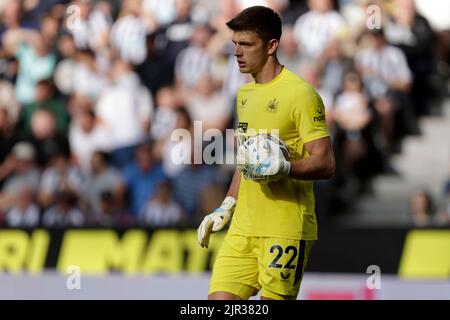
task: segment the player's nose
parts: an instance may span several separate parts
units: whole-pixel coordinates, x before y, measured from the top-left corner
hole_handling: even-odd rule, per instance
[[[242,48],[241,50],[240,46],[236,45],[235,47],[234,54],[236,57],[241,56],[242,56]]]

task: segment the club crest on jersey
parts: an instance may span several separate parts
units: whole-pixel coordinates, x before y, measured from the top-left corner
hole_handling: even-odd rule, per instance
[[[312,108],[313,121],[316,123],[317,122],[321,122],[325,121],[325,109],[323,105],[319,105]]]
[[[270,100],[267,106],[267,110],[270,112],[275,112],[277,110],[278,104],[278,103],[277,99],[274,99]]]

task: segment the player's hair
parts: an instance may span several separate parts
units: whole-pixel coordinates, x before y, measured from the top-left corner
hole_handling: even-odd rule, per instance
[[[235,17],[225,24],[233,31],[250,31],[254,32],[266,43],[273,39],[280,41],[282,30],[282,24],[280,16],[275,11],[270,8],[262,6],[252,6],[242,11]]]

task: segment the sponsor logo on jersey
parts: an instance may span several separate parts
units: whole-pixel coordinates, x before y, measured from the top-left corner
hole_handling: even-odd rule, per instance
[[[241,132],[245,133],[247,132],[248,124],[247,122],[239,122],[237,128],[238,131]]]
[[[325,109],[323,105],[318,105],[317,107],[313,108],[313,121],[316,122],[321,122],[325,121]]]
[[[236,130],[236,134],[238,145],[242,145],[245,141],[247,139],[246,134],[248,130],[248,123],[246,122],[239,122]]]

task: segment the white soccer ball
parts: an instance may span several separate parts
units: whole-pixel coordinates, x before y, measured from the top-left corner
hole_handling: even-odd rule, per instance
[[[284,160],[289,160],[290,156],[289,152],[284,142],[275,136],[270,134],[258,134],[248,138],[239,146],[237,156],[237,169],[244,174],[244,178],[248,178],[258,165],[265,159],[270,156],[272,156]]]

